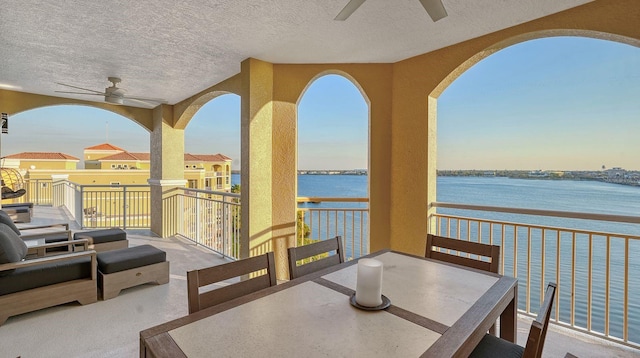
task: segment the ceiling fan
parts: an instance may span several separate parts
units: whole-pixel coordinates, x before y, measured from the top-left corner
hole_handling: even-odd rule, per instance
[[[444,6],[441,0],[419,0],[422,5],[425,9],[434,22],[435,22],[447,16],[448,15]],[[344,21],[363,4],[365,0],[350,0],[347,4],[342,10],[334,19],[338,21]]]
[[[133,96],[127,96],[124,89],[117,87],[117,84],[121,82],[121,79],[117,77],[108,77],[107,80],[113,84],[108,87],[106,87],[104,91],[98,91],[62,83],[55,82],[60,85],[77,89],[88,92],[58,91],[54,91],[58,93],[77,94],[85,95],[104,96],[104,101],[108,103],[120,105],[127,103],[131,105],[141,104],[148,107],[154,107],[159,104],[166,103],[166,101],[162,99]]]

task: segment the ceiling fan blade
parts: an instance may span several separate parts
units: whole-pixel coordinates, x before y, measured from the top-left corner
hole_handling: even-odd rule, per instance
[[[157,98],[140,97],[134,96],[126,96],[125,94],[124,98],[126,99],[135,100],[146,102],[152,102],[163,103],[167,103],[167,101],[163,99]]]
[[[422,5],[425,9],[434,22],[435,22],[443,18],[448,16],[447,12],[441,0],[419,0]]]
[[[60,93],[72,94],[89,95],[104,95],[104,93],[87,93],[81,92],[63,91],[55,91],[53,92]]]
[[[55,82],[57,84],[73,88],[87,91],[92,92],[98,94],[104,94],[104,92],[100,91],[93,90],[75,86],[62,83]]]
[[[154,108],[158,106],[158,105],[162,103],[166,103],[166,101],[164,102],[149,102],[144,100],[136,99],[138,98],[125,97],[124,100],[125,103],[133,105],[142,105],[146,107],[147,108]]]
[[[365,0],[350,0],[349,2],[333,20],[342,21],[346,20],[349,16],[363,4]]]

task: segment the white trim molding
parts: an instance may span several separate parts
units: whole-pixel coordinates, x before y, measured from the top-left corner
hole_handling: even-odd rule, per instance
[[[154,186],[158,186],[162,187],[167,186],[186,186],[187,182],[187,180],[183,179],[148,179],[148,184]]]

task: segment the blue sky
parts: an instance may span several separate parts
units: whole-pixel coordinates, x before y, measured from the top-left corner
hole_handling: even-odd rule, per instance
[[[640,50],[632,46],[594,39],[561,37],[535,40],[512,46],[484,59],[463,74],[440,96],[438,104],[438,169],[531,169],[598,170],[602,165],[640,169],[640,139]],[[320,78],[309,87],[299,104],[299,156],[299,169],[350,169],[367,167],[368,116],[366,103],[355,86],[343,77],[332,75]],[[2,155],[28,151],[46,151],[63,152],[81,158],[83,148],[108,141],[131,152],[149,152],[149,133],[141,127],[120,116],[90,107],[76,106],[55,106],[28,111],[10,117],[10,134],[2,136]],[[235,168],[239,167],[240,151],[240,97],[233,95],[224,95],[204,105],[185,130],[185,151],[192,153],[222,153],[233,158]]]

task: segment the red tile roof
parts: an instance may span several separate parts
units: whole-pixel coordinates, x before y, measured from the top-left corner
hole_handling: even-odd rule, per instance
[[[99,159],[99,161],[150,161],[150,153],[138,153],[122,152]],[[231,160],[231,158],[221,154],[209,155],[211,154],[196,154],[184,153],[184,162],[215,162]]]
[[[73,156],[64,153],[54,152],[24,152],[5,156],[4,158],[12,159],[35,160],[68,160],[79,161],[79,159]]]
[[[224,155],[219,153],[214,155],[206,154],[195,154],[185,153],[184,156],[184,161],[187,162],[192,162],[196,161],[209,162],[223,161],[232,160],[232,159]]]
[[[123,152],[119,153],[98,159],[100,161],[150,161],[150,153],[137,153]]]
[[[124,149],[118,147],[108,143],[105,143],[85,148],[83,149],[87,150],[109,150],[120,151],[124,151]]]

